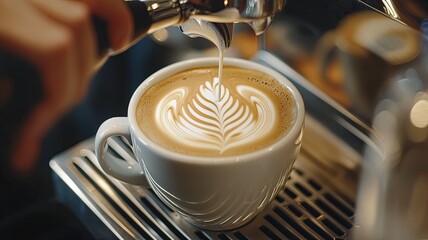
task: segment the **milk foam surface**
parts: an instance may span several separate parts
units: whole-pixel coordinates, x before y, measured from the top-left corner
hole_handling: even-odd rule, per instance
[[[219,100],[217,95],[219,86],[218,79],[216,79],[217,68],[196,69],[185,71],[168,78],[152,87],[145,93],[138,104],[137,117],[141,129],[151,140],[170,150],[193,155],[203,156],[230,155],[239,154],[256,150],[270,144],[285,133],[294,120],[295,103],[287,89],[278,83],[270,76],[260,72],[231,67],[225,67],[221,86],[221,95]]]

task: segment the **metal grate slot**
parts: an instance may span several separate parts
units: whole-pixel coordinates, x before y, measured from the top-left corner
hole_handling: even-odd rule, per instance
[[[312,194],[308,189],[299,183],[295,183],[294,186],[302,193],[307,197],[310,197]]]
[[[250,239],[241,233],[242,232],[237,231],[232,234],[237,238],[239,239],[237,240],[248,240]]]
[[[324,218],[326,219],[321,220],[324,225],[331,230],[338,236],[342,236],[346,233],[339,228],[333,223],[328,219]]]
[[[350,217],[354,216],[354,213],[347,204],[346,204],[338,199],[338,198],[329,193],[325,193],[324,195],[325,199],[326,199],[333,205],[337,208],[347,216]]]
[[[316,200],[315,201],[316,205],[320,207],[320,208],[332,217],[340,224],[349,229],[352,227],[352,224],[343,217],[342,218],[341,214],[336,211],[331,207],[323,201],[322,201],[318,199]]]
[[[349,205],[349,207],[353,214],[354,214],[354,211],[353,211],[355,204],[356,203],[347,197],[343,195],[339,192],[337,193],[336,193],[339,199],[340,199],[344,202],[345,202],[348,207]]]
[[[266,226],[262,226],[258,229],[262,232],[268,237],[272,240],[281,240],[283,239],[279,237],[268,228]]]
[[[323,239],[330,240],[330,239],[333,240],[334,238],[311,220],[310,219],[306,219],[305,218],[304,223],[313,230]]]
[[[232,238],[231,238],[225,234],[223,233],[221,233],[217,235],[220,240],[232,240]]]
[[[275,207],[274,210],[275,213],[279,216],[288,224],[293,228],[301,235],[305,238],[304,239],[310,240],[311,239],[316,239],[316,238],[302,227],[295,221],[284,212],[281,208],[277,207]]]
[[[313,188],[317,191],[320,191],[322,189],[321,185],[319,185],[316,181],[312,179],[308,179],[308,182],[312,188]]]
[[[296,215],[298,217],[302,216],[303,214],[302,212],[292,205],[290,204],[286,206],[290,209],[290,211]]]
[[[317,218],[321,216],[321,215],[320,211],[316,210],[313,206],[305,201],[301,201],[303,202],[300,202],[300,205],[304,207],[313,217]]]
[[[195,234],[199,239],[204,240],[209,240],[212,239],[208,237],[204,232],[200,231],[195,231]]]
[[[152,215],[156,216],[164,225],[165,223],[166,228],[171,230],[180,240],[185,239],[187,239],[165,216],[153,205],[145,197],[141,197],[140,200],[141,200],[143,205],[147,207]],[[169,207],[168,209],[169,209],[172,211]]]
[[[268,222],[283,234],[288,239],[300,239],[288,229],[282,224],[277,221],[274,217],[270,215],[266,215],[265,218],[267,221]]]
[[[285,187],[284,191],[290,198],[295,199],[297,198],[297,194],[296,194],[291,190],[287,187]]]
[[[275,199],[278,203],[282,203],[286,200],[285,199],[278,195],[278,196],[275,197]]]

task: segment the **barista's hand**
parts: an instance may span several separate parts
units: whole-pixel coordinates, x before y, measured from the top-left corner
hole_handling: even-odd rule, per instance
[[[89,83],[98,59],[95,35],[90,16],[95,15],[107,21],[109,37],[112,49],[119,50],[130,42],[133,29],[130,12],[122,0],[0,0],[0,49],[4,49],[27,60],[35,66],[41,74],[44,93],[42,101],[32,111],[20,131],[12,152],[12,165],[14,169],[23,172],[31,170],[37,158],[42,137],[57,120],[83,99],[87,91]]]

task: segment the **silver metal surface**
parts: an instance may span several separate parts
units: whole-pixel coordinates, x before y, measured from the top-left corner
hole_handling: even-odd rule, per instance
[[[190,19],[184,23],[180,26],[180,30],[186,35],[193,38],[200,37],[207,39],[213,43],[220,51],[224,51],[230,47],[233,35],[233,31],[234,23],[219,23],[207,22],[202,20]]]
[[[281,11],[285,4],[285,0],[260,0],[254,1],[250,0],[238,1],[208,0],[209,1],[186,0],[126,0],[129,2],[143,2],[146,6],[145,12],[141,14],[145,16],[147,12],[151,19],[152,23],[150,27],[146,32],[151,33],[157,30],[170,26],[182,23],[189,19],[198,19],[210,22],[225,23],[231,23],[244,22],[249,23],[257,34],[263,33],[270,23],[273,17]]]
[[[358,208],[357,221],[360,227],[356,234],[359,239],[428,239],[428,161],[428,72],[426,67],[428,63],[428,51],[423,47],[418,58],[397,70],[388,81],[386,89],[381,95],[373,119],[373,126],[382,137],[381,145],[385,153],[381,155],[368,151],[365,156],[366,161],[362,173],[362,179],[359,189],[358,204],[364,203],[364,207]]]
[[[268,65],[282,73],[295,83],[301,92],[306,103],[313,101],[317,104],[317,108],[308,108],[302,150],[293,170],[284,188],[270,205],[253,220],[242,228],[224,232],[206,231],[195,227],[186,222],[175,212],[162,203],[151,190],[121,182],[105,174],[98,165],[96,158],[93,152],[93,139],[89,139],[52,159],[50,163],[58,197],[72,209],[97,239],[276,239],[348,239],[353,228],[354,212],[354,204],[362,154],[358,147],[364,144],[371,146],[370,140],[364,132],[369,130],[326,96],[319,96],[317,90],[302,81],[302,77],[270,54],[262,51],[254,60]],[[107,145],[126,161],[131,161],[132,148],[121,139],[112,139]],[[323,115],[314,110],[320,110]]]
[[[387,0],[389,1],[381,0],[358,0],[373,9],[389,17],[405,24],[413,27],[418,29],[423,20],[428,16],[428,2],[425,0],[409,0],[405,1],[395,0]]]
[[[157,0],[155,1],[144,1],[147,7],[147,12],[150,15],[152,23],[147,31],[147,34],[153,33],[153,32],[166,27],[174,25],[182,21],[181,10],[180,4],[176,1],[166,0]]]
[[[259,0],[255,1],[251,0],[236,1],[210,0],[205,1],[193,0],[125,0],[132,14],[134,25],[134,38],[133,42],[130,46],[144,36],[171,26],[183,24],[190,19],[202,20],[208,22],[213,22],[216,24],[211,24],[215,30],[218,28],[217,32],[221,33],[231,33],[221,35],[226,43],[230,45],[232,25],[236,23],[244,22],[249,24],[254,30],[256,34],[260,35],[267,29],[273,17],[281,11],[285,4],[285,0]]]
[[[281,11],[285,4],[286,0],[256,0],[258,1],[251,0],[235,1],[213,0],[202,1],[196,0],[183,0],[179,1],[182,8],[184,19],[193,18],[203,19],[204,20],[214,22],[230,23],[239,22],[249,22],[269,18],[267,17],[272,17]]]

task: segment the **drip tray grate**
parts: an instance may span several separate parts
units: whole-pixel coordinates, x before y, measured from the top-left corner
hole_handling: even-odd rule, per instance
[[[160,201],[151,190],[123,183],[105,174],[99,166],[92,148],[93,139],[68,152],[68,156],[64,156],[51,160],[51,166],[57,179],[62,181],[56,181],[59,195],[66,189],[73,189],[74,194],[85,204],[76,207],[76,200],[70,200],[69,195],[61,197],[63,201],[68,202],[78,215],[93,213],[91,217],[79,216],[97,238],[150,239],[283,239],[343,239],[348,238],[350,230],[353,226],[354,208],[354,202],[347,197],[337,192],[330,182],[326,182],[307,170],[315,168],[305,158],[304,151],[296,162],[295,166],[284,188],[269,206],[253,220],[242,228],[225,232],[207,231],[197,228],[186,222],[174,211]],[[116,138],[109,142],[109,147],[117,153],[124,160],[131,161],[129,146],[122,139]],[[89,208],[89,210],[82,211],[82,208]]]

